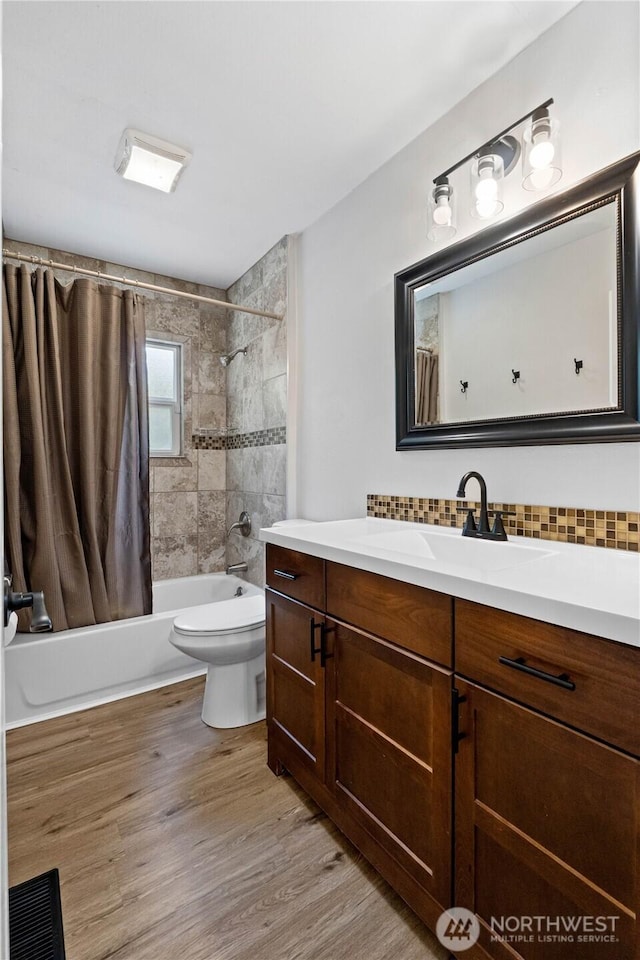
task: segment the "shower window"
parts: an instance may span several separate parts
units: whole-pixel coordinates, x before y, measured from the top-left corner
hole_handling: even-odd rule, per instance
[[[182,455],[182,344],[148,338],[146,342],[146,352],[149,402],[149,435],[150,455],[154,457],[170,457]]]

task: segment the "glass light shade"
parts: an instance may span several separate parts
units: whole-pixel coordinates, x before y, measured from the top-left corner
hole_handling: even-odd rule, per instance
[[[531,191],[545,190],[556,184],[562,178],[561,144],[559,133],[559,123],[545,111],[540,110],[539,115],[534,114],[531,122],[523,134],[524,149],[523,168],[523,188]]]
[[[502,199],[504,175],[504,162],[502,156],[486,151],[474,159],[471,165],[471,205],[470,214],[477,219],[490,219],[500,214],[505,207]]]
[[[182,171],[188,164],[191,158],[190,152],[183,148],[137,130],[127,128],[123,133],[119,144],[115,162],[115,169],[122,177],[169,193],[174,191]]]
[[[456,232],[456,222],[455,197],[453,189],[446,179],[435,185],[429,197],[428,212],[428,227],[427,238],[436,242],[443,242],[452,238]]]

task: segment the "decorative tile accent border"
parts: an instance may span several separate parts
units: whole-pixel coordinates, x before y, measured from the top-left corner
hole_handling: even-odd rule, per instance
[[[494,503],[489,504],[490,509],[515,512],[515,516],[504,516],[504,523],[507,533],[538,539],[590,545],[639,552],[639,541],[640,513],[515,504]],[[367,516],[462,528],[465,517],[465,512],[458,512],[458,508],[463,505],[479,510],[480,503],[468,501],[394,496],[369,494],[367,498]]]
[[[210,435],[194,434],[192,437],[192,445],[195,450],[222,450],[226,449],[226,436],[223,434],[214,436]]]
[[[226,445],[227,449],[232,449],[248,447],[254,447],[286,443],[286,427],[282,426],[246,433],[227,434]]]
[[[286,443],[286,427],[282,426],[245,433],[223,433],[209,434],[201,433],[192,435],[192,442],[194,449],[205,450],[239,449],[243,448],[282,444]]]

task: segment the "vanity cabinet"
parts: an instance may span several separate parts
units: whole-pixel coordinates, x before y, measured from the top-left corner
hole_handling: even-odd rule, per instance
[[[635,920],[640,901],[640,765],[637,760],[640,693],[637,651],[612,642],[465,601],[456,601],[456,670],[475,682],[455,677],[461,698],[459,728],[462,737],[456,759],[455,902],[475,912],[481,924],[480,941],[464,956],[500,960],[566,960],[636,960],[640,955]],[[599,941],[589,919],[574,935],[574,941],[554,941],[553,936],[568,933],[561,927],[527,929],[511,924],[509,945],[496,941],[490,918],[544,918],[607,918],[599,937],[616,936],[617,942]],[[592,943],[577,937],[594,936]]]
[[[452,825],[451,680],[452,601],[449,597],[329,562],[313,573],[304,572],[295,553],[267,545],[267,709],[270,767],[276,774],[289,771],[363,853],[425,920],[433,925],[450,898]],[[294,589],[298,597],[315,597],[317,608],[293,598]]]
[[[462,955],[480,960],[640,960],[636,918],[640,903],[640,662],[637,649],[268,544],[267,551],[267,647],[269,763],[275,773],[290,772],[432,930],[443,908],[454,905],[472,910],[480,920],[480,940]],[[604,930],[580,929],[572,941],[553,941],[555,917],[575,924],[581,918],[612,918]],[[509,944],[494,939],[502,917],[509,918]],[[553,919],[549,931],[527,927],[548,916]],[[617,937],[615,942],[576,939],[599,935]]]

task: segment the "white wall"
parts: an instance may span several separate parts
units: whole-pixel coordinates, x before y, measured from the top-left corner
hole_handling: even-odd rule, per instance
[[[318,520],[363,515],[367,492],[453,498],[460,475],[467,469],[479,469],[487,479],[490,498],[500,501],[640,510],[640,444],[574,445],[407,452],[395,452],[393,273],[427,256],[434,248],[426,239],[426,199],[433,176],[552,95],[562,124],[564,176],[556,189],[564,188],[640,148],[639,98],[639,7],[632,2],[584,2],[379,170],[301,235],[299,249],[299,398],[297,447],[298,513]],[[505,198],[511,213],[536,200],[536,195],[512,188]]]

